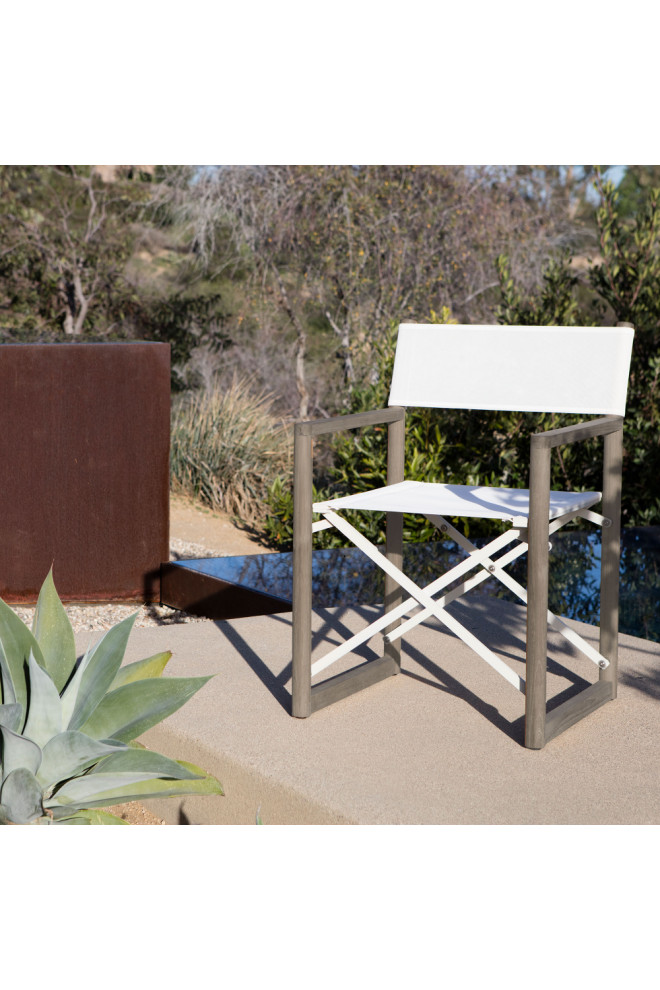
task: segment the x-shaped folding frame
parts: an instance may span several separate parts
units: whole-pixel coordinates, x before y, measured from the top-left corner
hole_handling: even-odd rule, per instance
[[[294,550],[293,713],[301,718],[400,670],[399,638],[432,615],[526,696],[526,746],[537,748],[615,696],[618,616],[618,573],[622,418],[611,416],[533,436],[531,445],[530,508],[528,527],[515,525],[482,548],[477,548],[443,516],[426,514],[428,519],[465,551],[468,557],[422,589],[402,571],[402,514],[388,513],[388,536],[385,556],[333,507],[321,502],[313,507],[324,519],[311,523],[311,439],[316,434],[385,422],[389,423],[388,485],[403,480],[403,408],[395,408],[296,426]],[[384,614],[311,665],[311,534],[333,525],[386,573]],[[600,652],[547,608],[548,537],[577,516],[603,527]],[[447,606],[492,575],[529,606],[525,680],[447,611]],[[549,520],[550,452],[555,445],[604,434],[603,516],[582,507]],[[552,627],[599,667],[600,680],[546,714],[547,626]],[[384,632],[385,655],[312,686],[311,678],[371,638],[376,632]],[[505,569],[508,564],[530,550],[528,590],[518,583]],[[519,545],[501,554],[515,540]],[[440,593],[460,579],[451,590]]]

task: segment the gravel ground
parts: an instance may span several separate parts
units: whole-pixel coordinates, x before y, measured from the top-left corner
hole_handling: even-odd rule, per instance
[[[134,604],[114,604],[102,605],[65,605],[66,611],[75,632],[86,631],[104,631],[131,615],[137,610],[139,614],[134,627],[160,626],[205,621],[203,618],[165,606],[155,604],[138,606]],[[197,544],[172,539],[170,543],[170,560],[190,559],[223,555]],[[23,622],[31,627],[34,613],[34,606],[11,606]]]

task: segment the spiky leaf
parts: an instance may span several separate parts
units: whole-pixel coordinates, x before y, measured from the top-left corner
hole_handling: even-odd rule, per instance
[[[43,667],[44,662],[40,647],[33,635],[11,608],[0,598],[0,648],[6,661],[7,670],[11,678],[14,694],[13,698],[2,698],[3,701],[16,701],[23,705],[23,710],[27,709],[27,690],[25,666],[31,651],[39,664]]]
[[[103,637],[89,655],[88,661],[81,676],[74,709],[67,728],[72,729],[80,729],[92,714],[99,703],[109,690],[123,659],[129,635],[138,613],[137,612],[111,628]]]
[[[23,731],[26,736],[42,747],[54,736],[62,732],[62,708],[59,693],[48,672],[39,665],[31,653],[28,661],[29,681],[29,707],[27,717]]]
[[[205,770],[197,765],[194,764],[187,761],[179,760],[177,763],[184,767],[197,776],[202,777],[210,777],[211,775]],[[218,793],[224,794],[221,783],[215,778],[211,778],[216,781],[216,783],[220,789]]]
[[[0,647],[0,680],[1,698],[4,704],[11,704],[16,702],[16,696],[11,676],[8,665]]]
[[[39,768],[42,760],[42,752],[39,746],[30,739],[11,730],[5,726],[0,726],[0,734],[2,738],[2,761],[3,777],[5,778],[17,769],[22,768],[27,769],[34,775]]]
[[[102,760],[91,769],[89,776],[101,773],[122,772],[148,772],[161,777],[167,777],[175,779],[193,779],[197,776],[205,776],[204,772],[197,775],[176,761],[160,754],[146,749],[137,749],[127,748],[122,752],[116,753]]]
[[[103,775],[99,775],[88,776],[71,781],[60,791],[50,799],[44,802],[44,806],[52,810],[53,816],[57,819],[67,816],[72,806],[91,808],[128,801],[179,795],[222,795],[222,787],[214,777],[208,775],[202,779],[184,780],[159,779],[141,780],[111,787],[103,792]],[[100,785],[99,792],[95,798],[90,794],[84,799],[82,783],[96,779]],[[107,775],[124,779],[126,775]]]
[[[111,686],[110,690],[114,690],[122,685],[136,681],[161,676],[166,666],[172,655],[171,651],[166,651],[136,662],[120,667]]]
[[[115,741],[100,742],[78,731],[65,731],[55,736],[44,746],[42,762],[36,777],[44,788],[74,776],[90,766],[98,760],[126,749],[125,744]]]
[[[91,659],[96,644],[91,644],[78,664],[73,675],[69,681],[61,696],[62,708],[62,723],[64,727],[69,727],[75,707],[83,675]]]
[[[32,631],[41,649],[45,667],[60,693],[64,687],[76,665],[76,652],[74,634],[65,610],[57,594],[53,580],[51,569],[41,588],[34,616]]]
[[[10,821],[16,824],[27,824],[42,816],[43,812],[42,799],[42,789],[33,774],[27,768],[21,767],[10,773],[4,782],[0,794],[0,802],[3,806]]]
[[[22,706],[16,703],[0,705],[0,726],[4,726],[14,732],[18,732],[22,722],[23,714]]]
[[[58,820],[55,824],[62,825],[126,825],[130,824],[117,816],[99,809],[84,809],[77,812],[69,817]]]
[[[209,677],[190,678],[161,678],[138,681],[127,684],[111,692],[101,701],[85,724],[81,726],[81,730],[96,739],[111,738],[126,742],[133,740],[181,707],[187,701],[208,681]]]
[[[95,805],[110,805],[123,799],[123,788],[139,785],[146,786],[146,782],[152,783],[154,775],[149,772],[128,773],[87,774],[68,781],[43,803],[46,808],[53,808],[63,806],[81,808],[93,807]]]

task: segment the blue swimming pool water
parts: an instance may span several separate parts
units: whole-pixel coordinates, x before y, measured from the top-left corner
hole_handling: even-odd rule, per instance
[[[620,631],[660,643],[660,527],[627,528],[622,534],[621,565]],[[600,533],[587,534],[576,531],[564,531],[551,538],[549,608],[557,614],[594,624],[599,622]],[[351,548],[313,551],[313,604],[318,607],[330,607],[357,603],[366,604],[383,600],[383,574],[361,552]],[[180,562],[183,566],[290,601],[292,593],[292,553],[277,553],[242,557],[211,558]],[[405,545],[403,570],[418,582],[427,584],[466,556],[451,542]],[[492,577],[471,591],[469,595],[487,595],[518,603],[517,598]],[[526,559],[524,555],[507,569],[521,584],[526,585]]]

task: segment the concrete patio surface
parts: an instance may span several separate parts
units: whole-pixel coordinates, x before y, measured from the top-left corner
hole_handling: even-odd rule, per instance
[[[290,717],[291,615],[278,615],[135,629],[129,641],[126,663],[168,649],[174,652],[166,673],[175,676],[216,675],[191,701],[142,738],[143,743],[168,755],[198,763],[221,779],[226,796],[144,802],[169,823],[254,824],[258,807],[264,824],[660,824],[660,645],[621,634],[619,696],[537,751],[523,748],[524,699],[520,693],[434,620],[416,628],[404,642],[402,672],[303,720]],[[523,671],[524,609],[495,600],[454,603],[451,610],[519,672]],[[555,705],[598,677],[595,666],[552,633],[547,692]],[[315,658],[339,641],[338,630],[357,631],[374,610],[367,608],[317,610],[314,623]],[[353,656],[320,675],[320,680],[361,661]],[[597,647],[597,628],[571,623]],[[79,652],[100,634],[86,632],[77,635]],[[379,642],[364,646],[361,659],[378,656]]]

